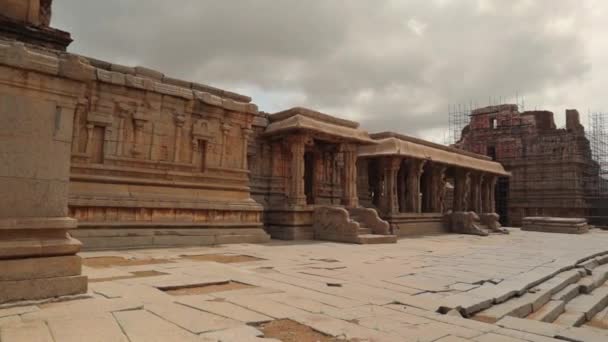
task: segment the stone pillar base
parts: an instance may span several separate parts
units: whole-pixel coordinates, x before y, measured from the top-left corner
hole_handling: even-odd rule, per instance
[[[80,250],[81,245],[79,241],[71,238],[66,230],[76,228],[76,220],[68,218],[30,218],[19,219],[0,219],[0,303],[27,300],[35,300],[83,293],[87,291],[87,277],[81,275],[81,258],[75,254]]]
[[[16,281],[0,281],[0,303],[14,302],[28,300],[36,300],[87,293],[87,277],[80,275],[78,276],[43,278],[31,279]],[[0,269],[5,266],[0,261]]]

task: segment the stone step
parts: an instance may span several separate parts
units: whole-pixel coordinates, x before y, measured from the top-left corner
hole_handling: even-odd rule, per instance
[[[588,321],[592,320],[597,314],[608,306],[608,286],[603,286],[596,289],[590,294],[582,294],[577,296],[567,303],[565,307],[565,311],[553,322],[561,325],[578,327]]]
[[[569,311],[567,310],[559,316],[553,323],[564,326],[574,327],[581,326],[585,322],[586,318],[584,313],[573,311]]]
[[[590,326],[595,328],[604,329],[608,332],[608,307],[596,314],[586,325]]]
[[[530,319],[550,323],[552,322],[565,311],[565,302],[560,300],[551,300],[543,306],[537,311],[533,313],[526,318]]]
[[[515,330],[531,334],[539,335],[545,337],[552,338],[568,328],[566,327],[554,324],[536,321],[527,319],[523,319],[512,317],[506,317],[495,323],[499,326],[503,328]]]
[[[551,300],[558,300],[567,303],[580,294],[580,285],[578,284],[571,284],[566,287],[552,296]]]
[[[358,238],[360,244],[377,244],[392,243],[396,243],[398,238],[394,235],[384,235],[366,234],[362,234],[364,235],[359,235]]]
[[[584,272],[577,270],[569,270],[556,275],[530,289],[521,296],[512,298],[504,302],[495,305],[475,315],[473,318],[477,320],[489,323],[493,323],[507,316],[524,318],[539,310],[553,298],[557,294],[574,284],[579,280]],[[555,312],[551,312],[548,307],[549,312],[537,315],[545,319],[555,319]],[[558,307],[552,309],[559,311]],[[471,294],[476,292],[472,290]]]
[[[361,235],[370,235],[372,234],[372,230],[369,228],[365,228],[361,227],[360,229],[359,227],[358,234]]]

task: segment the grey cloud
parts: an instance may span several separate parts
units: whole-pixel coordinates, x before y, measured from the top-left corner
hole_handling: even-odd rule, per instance
[[[471,99],[483,99],[493,95],[534,94],[582,77],[590,68],[582,29],[590,10],[577,1],[536,0],[411,0],[407,1],[249,0],[236,1],[216,0],[109,0],[103,1],[55,0],[54,25],[71,31],[76,39],[71,51],[104,59],[153,67],[168,74],[214,85],[257,88],[270,93],[300,93],[307,103],[297,103],[359,119],[371,130],[396,130],[415,134],[425,130],[446,126],[447,103],[466,103]]]

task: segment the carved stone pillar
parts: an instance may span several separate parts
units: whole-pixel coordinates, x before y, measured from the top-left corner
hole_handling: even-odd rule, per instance
[[[488,188],[489,195],[488,208],[488,212],[491,213],[496,213],[496,206],[495,191],[498,178],[497,176],[491,175],[492,176],[488,176]]]
[[[248,169],[247,159],[249,138],[253,132],[250,128],[246,127],[242,129],[242,137],[243,141],[242,150],[242,167],[243,171]]]
[[[358,207],[357,186],[357,169],[356,165],[357,157],[357,146],[345,144],[341,146],[344,162],[342,182],[343,189],[342,204],[347,207]]]
[[[94,124],[90,123],[89,122],[86,126],[87,132],[87,139],[85,149],[85,153],[86,151],[87,155],[91,155],[92,151],[93,143],[93,138]]]
[[[482,183],[481,198],[482,196],[482,213],[491,213],[491,207],[490,203],[491,199],[490,192],[491,186],[490,182],[491,183],[490,179],[491,177],[486,175]]]
[[[407,204],[407,181],[406,183],[407,168],[401,160],[399,171],[397,173],[397,181],[398,203],[398,208],[400,212],[405,212]]]
[[[287,140],[291,154],[291,164],[289,196],[289,204],[294,205],[306,205],[306,200],[304,179],[305,165],[304,159],[307,137],[304,135],[294,135]]]
[[[133,149],[132,147],[131,153],[135,156],[140,156],[143,152],[143,132],[144,126],[148,119],[142,112],[137,112],[133,114],[134,136]]]
[[[467,210],[468,204],[468,198],[470,178],[470,172],[465,169],[458,169],[455,171],[454,182],[454,195],[453,212],[462,212]]]
[[[80,124],[82,116],[86,113],[86,101],[82,100],[78,104],[75,111],[73,124],[72,145],[72,153],[79,153],[80,131]]]
[[[479,173],[472,173],[470,183],[470,199],[468,209],[468,211],[473,211],[477,213],[482,213],[482,192],[483,174]]]
[[[182,133],[184,124],[186,119],[184,115],[179,114],[175,116],[175,129],[174,152],[174,162],[179,162],[181,150],[182,138]]]
[[[230,124],[226,123],[222,123],[221,125],[222,135],[222,142],[221,140],[222,146],[222,151],[220,157],[220,167],[223,167],[225,162],[225,157],[227,150],[226,148],[227,138],[228,135],[231,127]]]
[[[397,174],[399,170],[401,163],[401,158],[397,157],[386,157],[384,160],[384,187],[382,195],[383,197],[383,211],[387,214],[394,214],[399,212],[398,200],[397,191]]]
[[[432,170],[432,190],[433,188],[430,210],[434,213],[443,213],[444,209],[444,205],[443,201],[445,196],[445,187],[446,183],[445,174],[447,167],[443,165],[435,165]]]
[[[272,151],[272,147],[271,145],[267,143],[263,143],[261,149],[262,147],[262,151],[261,164],[262,164],[261,175],[266,176],[272,176],[272,162],[273,156]]]
[[[407,182],[407,191],[406,210],[407,212],[420,213],[421,211],[420,186],[420,182],[423,171],[423,168],[426,162],[425,160],[412,159],[408,161]]]

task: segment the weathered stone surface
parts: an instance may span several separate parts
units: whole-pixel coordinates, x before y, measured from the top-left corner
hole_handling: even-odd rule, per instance
[[[526,332],[544,336],[549,337],[554,337],[560,332],[566,329],[566,327],[555,324],[541,322],[533,320],[517,318],[513,317],[506,317],[495,323],[502,327]]]
[[[575,234],[582,234],[588,232],[589,227],[585,219],[573,218],[543,217],[524,217],[523,220],[522,230],[556,233]]]
[[[4,281],[11,281],[44,278],[75,276],[81,274],[81,258],[78,256],[67,256],[63,257],[35,258],[0,260],[0,269],[3,269],[0,273],[0,284]]]
[[[565,308],[565,302],[560,300],[552,300],[547,303],[538,310],[533,313],[526,318],[536,320],[549,323],[553,322],[556,318],[564,312]]]
[[[176,302],[190,307],[225,317],[229,317],[245,323],[259,323],[271,321],[272,318],[247,309],[228,302],[218,301],[210,301],[192,296],[186,298],[180,299]]]
[[[593,205],[592,200],[599,185],[598,165],[592,160],[590,146],[580,123],[577,111],[567,111],[566,116],[572,118],[566,130],[558,128],[555,124],[552,111],[530,111],[520,112],[517,105],[508,104],[497,106],[490,106],[474,110],[470,121],[456,146],[470,152],[486,155],[503,164],[505,168],[513,172],[513,176],[509,183],[508,207],[505,213],[508,224],[512,226],[521,226],[524,217],[534,213],[540,216],[553,217],[578,218],[593,216],[591,212]],[[548,231],[558,231],[578,234],[586,231],[588,227],[561,226],[547,229]],[[547,230],[546,225],[538,226],[541,231]],[[534,191],[530,191],[530,184],[534,184]],[[576,185],[569,184],[573,179]],[[566,180],[565,174],[569,175]]]
[[[586,316],[584,312],[576,311],[571,311],[567,310],[559,316],[553,323],[568,327],[577,327],[582,325],[586,320]]]
[[[130,342],[177,341],[200,341],[197,336],[186,331],[173,324],[166,321],[161,318],[143,310],[137,310],[135,311],[125,311],[117,312],[113,314],[115,318],[128,338]]]
[[[596,314],[607,306],[608,306],[608,287],[600,287],[592,292],[591,294],[585,295],[581,295],[571,300],[566,306],[566,311],[571,311],[584,313],[586,320],[589,320]]]
[[[43,342],[55,342],[47,326],[44,322],[38,321],[40,322],[34,322],[5,326],[0,329],[0,341],[28,342],[32,341]]]
[[[150,304],[145,306],[146,310],[151,312],[160,317],[195,334],[199,334],[210,331],[221,330],[236,327],[243,324],[233,319],[220,316],[186,306],[172,303],[170,304]]]
[[[60,277],[20,280],[18,281],[0,281],[0,302],[6,302],[35,299],[42,299],[51,297],[55,297],[78,294],[86,292],[87,288],[87,276],[69,276],[67,277]]]
[[[129,341],[122,332],[120,327],[111,314],[90,317],[68,318],[53,318],[46,321],[55,341],[76,342],[83,341],[83,336],[87,336],[86,341],[96,342],[94,341],[103,342],[110,341],[125,342]]]
[[[608,335],[595,331],[591,331],[587,329],[579,328],[570,328],[563,331],[556,335],[556,337],[562,340],[578,342],[602,342],[607,340]]]

